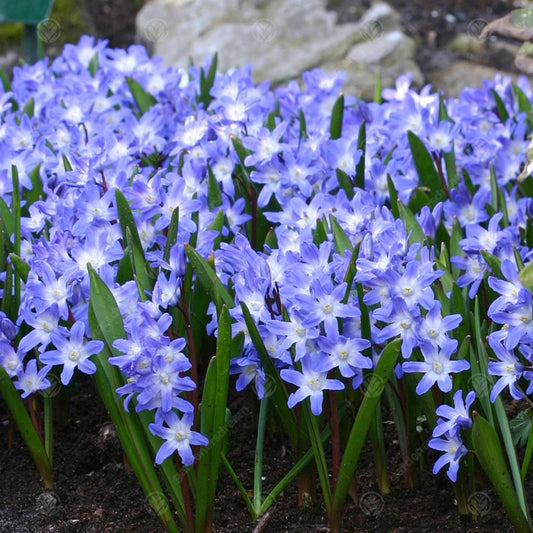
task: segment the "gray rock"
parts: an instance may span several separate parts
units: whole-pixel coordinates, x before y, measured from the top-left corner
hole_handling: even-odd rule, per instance
[[[336,13],[326,10],[326,0],[256,0],[244,2],[237,0],[154,0],[144,6],[137,18],[138,33],[142,40],[150,42],[154,54],[163,56],[166,64],[185,68],[191,58],[197,64],[202,63],[208,55],[219,54],[219,69],[223,71],[252,62],[255,82],[269,78],[274,84],[297,78],[305,71],[327,62],[341,61],[354,44],[378,38],[386,31],[397,28],[400,16],[387,4],[380,1],[367,11],[358,23],[336,25]]]
[[[381,86],[386,87],[393,86],[397,77],[407,72],[411,72],[414,86],[422,86],[424,81],[422,74],[414,59],[416,51],[416,46],[414,40],[399,31],[395,30],[383,34],[373,39],[355,45],[343,60],[324,64],[323,68],[328,72],[339,70],[345,70],[347,79],[343,88],[345,93],[367,98],[373,98],[377,78],[381,76]]]

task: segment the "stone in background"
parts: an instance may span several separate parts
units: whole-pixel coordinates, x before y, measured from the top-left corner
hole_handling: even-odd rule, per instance
[[[201,65],[207,56],[218,52],[220,70],[225,71],[231,68],[252,63],[254,80],[258,82],[267,79],[276,84],[299,78],[304,71],[320,66],[327,71],[347,70],[347,80],[344,91],[351,94],[369,96],[373,94],[377,71],[381,71],[384,85],[392,85],[398,75],[410,70],[415,84],[421,85],[423,81],[420,71],[414,60],[415,43],[401,31],[398,14],[387,4],[380,2],[371,7],[357,23],[336,24],[337,14],[326,10],[326,0],[152,0],[138,13],[137,30],[142,41],[150,45],[154,54],[162,56],[168,66],[186,67],[190,59]]]

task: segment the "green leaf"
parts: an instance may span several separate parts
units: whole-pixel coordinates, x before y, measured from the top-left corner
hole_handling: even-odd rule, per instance
[[[472,441],[476,455],[481,466],[487,475],[499,496],[516,531],[523,532],[530,532],[532,529],[521,509],[512,481],[501,444],[495,429],[488,421],[476,412],[473,415]]]
[[[453,119],[449,116],[444,100],[442,92],[439,92],[439,107],[438,116],[439,122],[442,121],[448,121],[454,123]]]
[[[196,272],[199,280],[205,288],[210,294],[212,299],[216,304],[219,309],[224,303],[228,308],[232,308],[235,304],[233,299],[226,288],[222,283],[211,266],[195,249],[188,244],[185,244],[185,251],[192,266]]]
[[[33,118],[34,114],[34,108],[35,104],[34,99],[32,96],[26,103],[24,106],[22,110],[22,114],[26,114],[29,118]]]
[[[290,440],[293,445],[298,441],[298,429],[294,413],[287,405],[288,395],[285,385],[281,379],[277,370],[269,355],[253,318],[250,313],[248,308],[244,302],[241,302],[241,306],[248,333],[259,356],[265,374],[265,378],[269,384],[269,390],[271,394],[269,399],[277,416],[278,416],[289,436]]]
[[[398,197],[396,188],[390,174],[387,174],[387,180],[390,202],[391,210],[394,217],[396,219],[400,217],[398,206]]]
[[[344,96],[345,95],[341,94],[336,101],[332,109],[332,112],[330,126],[330,138],[334,140],[340,138],[342,134],[342,127],[344,111]]]
[[[408,240],[410,244],[417,243],[423,243],[425,240],[425,235],[422,229],[415,216],[408,207],[406,207],[399,199],[397,203],[400,216],[405,225],[407,232],[409,236]]]
[[[218,61],[218,55],[219,54],[215,53],[206,76],[204,69],[202,68],[200,72],[200,89],[199,102],[203,103],[204,109],[207,109],[212,99],[210,92],[213,86],[216,74],[217,67]]]
[[[115,191],[115,197],[118,215],[124,241],[129,248],[133,270],[139,286],[139,291],[141,299],[145,299],[146,295],[145,291],[151,290],[152,286],[140,238],[137,230],[137,226],[128,202],[122,192],[118,188]]]
[[[331,525],[340,523],[345,502],[366,437],[387,382],[392,373],[399,354],[401,341],[397,339],[387,345],[380,357],[367,389],[363,400],[360,406],[350,433],[341,462],[342,466],[337,481],[333,495],[332,507],[329,513]]]
[[[502,99],[496,91],[495,89],[491,89],[491,92],[494,98],[496,106],[497,113],[502,123],[506,123],[509,117],[509,114]]]
[[[31,268],[30,265],[19,256],[13,253],[9,253],[9,257],[12,263],[16,273],[20,276],[20,279],[26,283],[29,272]]]
[[[216,179],[211,167],[208,163],[207,167],[208,179],[207,197],[209,210],[213,210],[222,205],[222,194],[219,183]]]
[[[514,446],[518,447],[525,446],[527,443],[529,435],[531,430],[532,422],[532,414],[533,414],[531,410],[519,412],[515,418],[511,420],[509,424],[512,436]]]
[[[533,119],[532,121],[533,113],[533,106],[526,94],[522,90],[517,84],[513,82],[511,86],[517,102],[518,106],[519,112],[523,112],[527,114],[527,118],[526,121],[530,129],[533,125]]]
[[[98,53],[95,53],[92,57],[90,61],[88,66],[88,70],[92,77],[95,77],[96,73],[99,68],[98,57]]]
[[[428,206],[432,208],[441,200],[444,198],[442,187],[438,172],[436,168],[433,160],[429,152],[424,144],[412,131],[408,131],[407,135],[416,170],[419,177],[420,183],[423,187],[427,188],[429,192],[429,199]]]
[[[51,490],[54,488],[53,469],[50,459],[25,407],[19,391],[15,387],[11,379],[1,364],[0,364],[0,391],[10,413],[14,420],[26,446],[32,457],[43,479],[43,483],[46,489]]]
[[[4,92],[10,92],[11,90],[11,84],[9,78],[7,74],[3,68],[0,68],[0,80],[3,86]]]
[[[170,252],[172,247],[176,244],[179,224],[179,207],[176,207],[173,211],[171,216],[171,220],[168,228],[163,257],[164,261],[168,262],[170,258]]]
[[[231,326],[231,318],[227,307],[223,306],[218,318],[218,327],[216,356],[211,360],[205,381],[201,415],[202,432],[209,440],[209,445],[201,450],[199,457],[197,480],[196,509],[196,531],[207,531],[211,529],[212,525],[215,495],[221,458],[228,436],[229,429],[226,424],[226,411],[229,380],[229,371],[232,341]]]
[[[481,250],[480,253],[494,275],[500,278],[502,277],[501,270],[501,260],[497,257],[495,255],[491,254],[484,250]]]
[[[329,218],[333,235],[334,240],[335,250],[340,254],[344,256],[347,251],[352,252],[353,246],[350,239],[342,227],[338,222],[334,216],[330,214]]]
[[[361,156],[356,166],[355,179],[355,186],[363,190],[365,189],[365,166],[366,138],[366,124],[363,120],[358,133],[358,140],[357,147],[361,152]]]
[[[150,107],[157,103],[156,98],[151,94],[146,91],[136,80],[131,77],[126,77],[126,81],[131,92],[138,109],[142,116]]]
[[[522,283],[525,287],[533,287],[533,261],[530,261],[519,273],[519,278]]]
[[[305,139],[307,138],[307,128],[305,116],[303,112],[304,111],[300,109],[299,114],[299,121],[300,127],[299,138],[300,142],[302,138]]]
[[[336,174],[339,185],[345,192],[349,200],[354,197],[354,185],[349,175],[342,170],[337,168],[336,170]]]

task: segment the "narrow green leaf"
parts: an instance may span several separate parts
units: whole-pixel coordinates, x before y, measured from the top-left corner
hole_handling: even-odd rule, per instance
[[[533,287],[533,261],[530,261],[519,273],[519,278],[522,283],[525,287]]]
[[[398,197],[396,188],[390,174],[387,174],[387,180],[390,202],[391,210],[394,217],[396,220],[400,217],[398,206]]]
[[[151,282],[140,238],[138,233],[137,226],[128,202],[123,193],[119,189],[115,189],[115,195],[116,205],[120,224],[124,241],[129,248],[132,259],[132,267],[140,288],[140,294],[141,298],[146,298],[145,290],[151,290]]]
[[[480,253],[494,275],[500,278],[502,277],[501,270],[501,261],[498,257],[484,250],[481,250]]]
[[[136,80],[131,77],[126,77],[126,81],[131,92],[135,102],[141,115],[142,115],[152,106],[157,103],[156,98],[151,94],[146,91]]]
[[[299,123],[300,125],[299,140],[308,138],[307,137],[307,128],[305,116],[303,112],[304,111],[300,109],[299,114]]]
[[[330,214],[329,218],[334,240],[335,250],[340,254],[344,256],[347,251],[352,252],[353,246],[350,239],[342,227],[338,222],[334,216]]]
[[[3,68],[0,68],[0,80],[3,86],[4,92],[10,92],[11,90],[11,83],[9,78],[7,74]]]
[[[342,127],[344,111],[344,96],[345,95],[341,94],[336,101],[332,109],[332,112],[330,126],[330,138],[334,140],[340,138],[342,134]]]
[[[452,144],[452,149],[449,151],[444,153],[443,155],[445,163],[448,186],[450,190],[456,188],[459,184],[459,176],[457,170],[457,166],[455,154],[455,148]]]
[[[265,373],[265,377],[269,384],[269,389],[271,393],[270,400],[276,414],[280,419],[289,436],[290,440],[293,445],[298,441],[298,434],[296,421],[294,413],[287,405],[288,395],[286,388],[268,353],[254,320],[250,313],[248,308],[244,302],[241,302],[241,306],[248,333],[257,352],[260,358],[261,364]]]
[[[208,179],[207,197],[209,209],[212,210],[222,205],[222,194],[219,183],[216,179],[211,167],[208,163],[207,167]]]
[[[95,53],[92,57],[90,61],[88,66],[88,70],[92,77],[95,77],[96,73],[99,68],[98,55],[98,53]]]
[[[512,89],[516,99],[518,106],[519,111],[527,114],[526,122],[530,128],[533,126],[533,122],[532,118],[533,114],[533,106],[528,97],[517,84],[513,82],[512,85]]]
[[[23,282],[26,282],[29,272],[31,268],[30,265],[19,256],[13,253],[10,253],[9,257],[13,265],[15,271],[20,277]]]
[[[42,477],[45,488],[50,490],[54,488],[53,471],[52,465],[41,440],[35,428],[20,396],[20,392],[15,387],[11,379],[2,366],[0,364],[0,392],[17,427]]]
[[[207,109],[212,99],[210,92],[213,86],[216,74],[218,62],[218,55],[219,54],[215,53],[212,60],[208,71],[206,76],[204,69],[202,68],[200,72],[200,89],[199,102],[203,103],[204,109]]]
[[[387,382],[392,373],[399,354],[401,341],[397,339],[388,344],[381,354],[371,380],[357,414],[349,436],[341,462],[341,467],[333,495],[332,506],[330,512],[330,523],[336,524],[340,523],[345,502],[366,437]]]
[[[218,330],[216,356],[212,360],[209,366],[214,368],[207,373],[204,385],[204,393],[202,401],[202,431],[209,440],[209,445],[201,450],[199,457],[197,481],[196,508],[196,531],[209,531],[212,527],[214,501],[221,458],[227,439],[229,430],[226,425],[226,411],[229,380],[229,372],[232,336],[231,331],[231,318],[227,307],[223,305],[218,320]]]
[[[439,106],[438,117],[439,121],[445,121],[454,122],[449,115],[444,100],[442,92],[439,92]]]
[[[171,216],[171,220],[168,228],[163,257],[164,261],[168,262],[170,258],[170,252],[172,247],[176,244],[179,225],[179,207],[176,207],[173,211]]]
[[[358,136],[358,141],[357,146],[358,150],[361,150],[361,155],[359,161],[356,166],[355,173],[355,186],[363,190],[365,189],[365,162],[366,158],[365,154],[366,150],[366,122],[363,121],[359,129]]]
[[[502,447],[496,431],[488,421],[476,412],[474,411],[473,416],[474,421],[472,431],[472,441],[479,463],[489,478],[500,498],[516,531],[521,532],[530,532],[532,529],[523,512],[518,501],[507,465]]]
[[[444,198],[440,178],[432,158],[424,143],[412,131],[408,131],[407,135],[416,170],[419,177],[420,183],[423,187],[427,188],[429,192],[429,207],[433,208],[436,203]]]
[[[229,308],[233,308],[235,304],[233,299],[226,288],[219,279],[214,270],[204,258],[192,247],[188,244],[185,244],[185,251],[191,264],[196,272],[201,283],[210,294],[212,299],[220,308],[223,303]]]
[[[409,236],[408,240],[410,244],[417,243],[423,243],[425,240],[425,235],[422,229],[415,216],[408,207],[406,207],[399,199],[397,203],[400,216],[405,225],[407,232]]]
[[[34,108],[35,104],[34,99],[32,96],[26,103],[24,106],[22,110],[22,114],[26,114],[29,118],[33,118],[34,114]]]
[[[354,197],[354,185],[350,176],[340,169],[336,168],[336,174],[339,185],[345,192],[349,200]]]
[[[491,89],[491,92],[494,98],[496,106],[497,113],[502,123],[506,123],[509,117],[509,114],[502,99],[496,91],[495,89]]]

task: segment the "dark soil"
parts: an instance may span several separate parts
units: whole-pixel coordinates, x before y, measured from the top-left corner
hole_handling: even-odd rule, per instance
[[[5,405],[0,401],[0,531],[7,533],[84,532],[102,533],[161,532],[162,528],[138,485],[135,476],[123,462],[118,442],[108,417],[93,388],[90,378],[82,376],[70,399],[66,420],[55,424],[54,454],[55,492],[44,492],[38,473],[17,432],[12,430]],[[346,506],[345,527],[348,532],[477,532],[512,531],[497,496],[486,481],[479,484],[476,504],[482,515],[475,523],[470,516],[461,516],[456,507],[452,485],[443,473],[433,477],[430,470],[435,458],[431,451],[425,453],[426,469],[416,468],[416,484],[411,490],[407,486],[394,427],[387,423],[387,455],[391,492],[381,497],[376,483],[374,461],[370,448],[365,448],[360,460],[356,478],[359,502],[349,501]],[[474,20],[489,21],[505,14],[512,8],[512,1],[440,0],[388,0],[400,13],[408,33],[427,46],[421,48],[418,60],[425,73],[454,57],[443,47],[459,32],[466,32]],[[328,531],[326,510],[317,502],[299,508],[296,487],[294,483],[277,500],[258,530],[267,533]],[[230,406],[236,423],[230,438],[229,459],[247,488],[252,488],[253,460],[255,443],[251,399],[243,395],[235,397]],[[252,532],[255,527],[237,490],[225,470],[221,475],[215,511],[215,532]],[[93,3],[103,6],[104,12],[91,14],[99,37],[113,37],[114,44],[125,45],[132,41],[131,24],[124,30],[115,14],[128,2],[102,1]],[[282,437],[274,433],[265,445],[265,491],[272,487],[292,466],[290,450]],[[369,3],[365,0],[330,0],[330,7],[338,12],[341,21],[355,20]],[[481,56],[468,59],[495,65],[497,58]],[[509,69],[508,57],[503,68]]]
[[[55,492],[44,491],[37,472],[16,431],[11,447],[9,419],[4,404],[0,402],[0,531],[7,533],[82,533],[124,533],[134,531],[154,533],[163,531],[132,473],[124,463],[116,435],[88,377],[81,375],[69,402],[65,422],[56,421],[54,454]],[[386,422],[387,462],[391,488],[390,494],[380,495],[376,481],[373,455],[369,447],[363,450],[356,477],[359,506],[350,499],[345,507],[345,532],[430,532],[446,530],[450,532],[512,532],[511,528],[495,494],[486,483],[478,488],[479,505],[483,515],[475,523],[470,516],[460,516],[455,503],[452,485],[444,474],[433,476],[429,470],[436,456],[421,443],[420,457],[426,461],[427,469],[415,466],[416,485],[408,490],[394,428],[383,414]],[[296,485],[292,484],[277,500],[268,513],[259,531],[266,533],[328,531],[326,511],[320,503],[310,503],[304,507],[298,507]],[[253,488],[255,435],[253,423],[253,399],[245,395],[237,395],[230,403],[234,424],[230,438],[229,460],[246,488]],[[221,475],[214,517],[216,532],[233,533],[253,532],[255,526],[238,491],[224,469]],[[272,488],[292,466],[291,451],[281,435],[275,433],[266,441],[264,463],[264,493]]]

